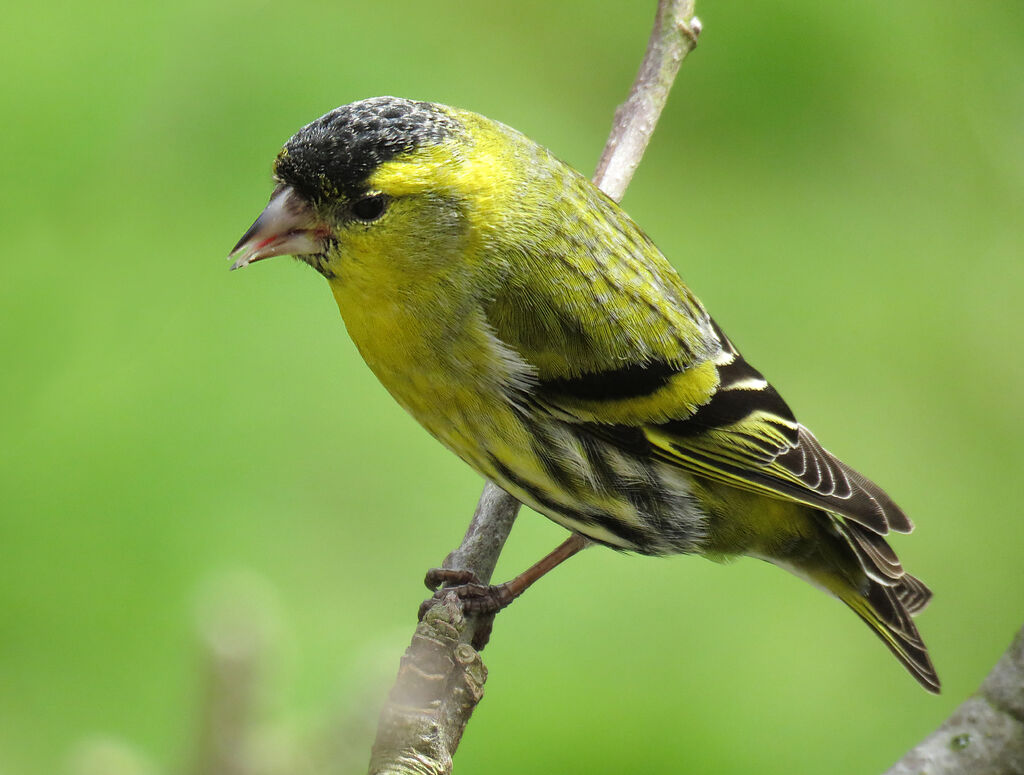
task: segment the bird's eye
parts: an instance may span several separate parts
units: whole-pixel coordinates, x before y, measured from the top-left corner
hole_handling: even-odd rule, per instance
[[[353,215],[356,219],[365,222],[371,222],[380,218],[384,213],[387,208],[388,202],[388,197],[383,194],[372,194],[364,197],[354,202],[350,208]]]

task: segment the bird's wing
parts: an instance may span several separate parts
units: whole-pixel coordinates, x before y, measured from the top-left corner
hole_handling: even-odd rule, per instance
[[[714,395],[691,415],[669,421],[643,424],[643,433],[651,445],[653,455],[696,474],[744,489],[801,502],[845,517],[881,536],[891,531],[910,532],[912,523],[890,497],[879,487],[828,452],[808,429],[798,423],[784,400],[756,369],[749,365],[716,326],[724,349],[715,362],[719,383]],[[864,536],[865,552],[874,545]]]
[[[669,272],[635,288],[634,295],[618,293],[578,310],[570,300],[594,297],[584,289],[567,287],[564,297],[550,298],[550,291],[518,293],[508,289],[487,315],[499,338],[520,353],[539,377],[530,397],[537,408],[632,453],[648,455],[696,475],[770,496],[804,503],[843,516],[878,534],[912,529],[910,521],[883,490],[827,452],[810,431],[799,424],[778,392],[744,360],[670,268]]]
[[[737,351],[650,239],[612,202],[599,196],[590,203],[599,217],[578,219],[519,254],[486,305],[485,314],[497,337],[524,358],[538,378],[530,396],[539,411],[545,411],[636,454],[640,451],[697,475],[763,494],[804,503],[850,518],[877,534],[911,530],[911,522],[881,489],[827,452],[809,430],[800,425],[776,390]]]

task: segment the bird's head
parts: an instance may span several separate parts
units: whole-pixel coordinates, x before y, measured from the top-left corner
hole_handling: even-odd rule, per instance
[[[345,276],[347,264],[393,266],[395,261],[406,262],[401,270],[424,269],[448,256],[467,254],[467,244],[494,228],[507,207],[511,185],[523,154],[517,145],[530,142],[508,128],[477,115],[440,105],[391,97],[378,97],[339,107],[303,128],[287,142],[274,161],[275,188],[269,203],[232,251],[233,270],[276,255],[294,255],[331,280]]]

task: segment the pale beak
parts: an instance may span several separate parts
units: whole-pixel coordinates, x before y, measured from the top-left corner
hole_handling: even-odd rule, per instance
[[[320,253],[325,250],[329,229],[316,221],[308,206],[297,196],[292,188],[285,187],[277,191],[261,214],[239,241],[230,253],[229,258],[237,257],[230,269],[235,270],[246,266],[253,262],[279,255],[303,255]]]

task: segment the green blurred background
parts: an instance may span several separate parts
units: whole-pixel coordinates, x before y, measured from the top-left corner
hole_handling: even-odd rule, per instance
[[[0,324],[0,773],[24,775],[95,771],[97,740],[117,739],[159,773],[189,768],[205,690],[196,609],[253,609],[267,649],[255,713],[260,771],[281,772],[316,749],[353,707],[372,719],[412,629],[424,572],[460,540],[482,482],[422,432],[378,386],[348,340],[324,281],[286,258],[229,274],[224,256],[267,201],[271,158],[294,130],[340,103],[384,93],[458,104],[513,125],[589,172],[645,48],[654,2],[319,2],[27,3],[15,0],[0,31],[2,137]],[[787,574],[750,559],[725,567],[694,558],[647,559],[594,550],[570,562],[500,617],[486,657],[492,678],[455,763],[463,773],[686,771],[702,773],[877,773],[936,725],[977,685],[1024,620],[1022,483],[1024,292],[1024,6],[1017,0],[970,4],[928,1],[704,0],[697,5],[705,26],[625,202],[743,350],[830,448],[887,487],[918,523],[917,534],[894,541],[907,566],[934,587],[937,598],[920,623],[946,687],[939,699],[923,693],[852,613]],[[561,539],[556,526],[524,512],[497,573],[511,576]]]

